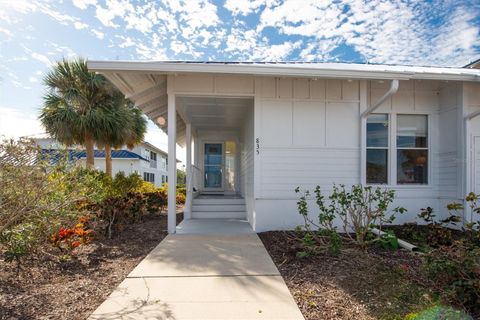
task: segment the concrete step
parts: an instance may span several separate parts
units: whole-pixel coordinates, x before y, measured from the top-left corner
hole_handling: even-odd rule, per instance
[[[205,204],[197,205],[199,204],[195,204],[193,205],[192,206],[192,211],[206,212],[207,211],[246,211],[246,207],[245,204]]]
[[[244,211],[210,211],[206,212],[198,211],[192,211],[192,218],[195,219],[211,219],[215,218],[220,219],[246,219],[246,212]]]
[[[209,199],[203,198],[197,198],[193,199],[193,205],[218,205],[222,204],[235,205],[239,205],[237,204],[244,205],[245,203],[245,199],[241,198],[228,199],[216,198]]]

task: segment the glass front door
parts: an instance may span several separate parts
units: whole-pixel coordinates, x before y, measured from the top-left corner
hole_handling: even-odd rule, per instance
[[[220,190],[223,189],[223,167],[224,163],[223,158],[224,155],[223,150],[223,143],[205,143],[204,148],[204,188],[212,190],[212,189],[216,189]]]

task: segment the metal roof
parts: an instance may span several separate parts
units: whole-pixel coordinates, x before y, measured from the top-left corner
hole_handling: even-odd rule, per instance
[[[417,79],[471,81],[480,81],[480,71],[466,68],[411,66],[380,64],[336,63],[301,62],[292,61],[280,62],[248,62],[192,61],[97,61],[91,60],[86,63],[91,71],[103,72],[136,72],[165,74],[170,73],[215,73],[283,76],[341,78],[366,79],[396,79],[400,80]]]
[[[42,153],[51,157],[56,160],[66,156],[68,151],[68,159],[81,159],[86,158],[86,150],[66,150],[64,151],[56,149],[42,149]],[[112,159],[137,159],[146,161],[150,161],[149,160],[141,156],[136,153],[126,150],[111,150]],[[94,158],[105,158],[105,150],[94,150]]]

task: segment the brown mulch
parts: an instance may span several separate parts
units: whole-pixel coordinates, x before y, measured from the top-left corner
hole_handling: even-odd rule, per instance
[[[304,258],[297,258],[296,253],[299,249],[299,244],[295,239],[295,233],[275,231],[258,234],[279,270],[304,316],[306,320],[329,319],[383,319],[402,318],[408,313],[418,311],[433,304],[430,294],[426,289],[417,285],[406,276],[406,270],[412,270],[418,267],[419,259],[417,255],[404,250],[393,251],[376,249],[365,252],[351,244],[344,243],[340,255],[333,255],[326,252]]]
[[[167,218],[165,214],[145,216],[142,222],[126,226],[122,231],[112,239],[107,239],[101,235],[96,235],[94,240],[91,244],[77,248],[69,261],[59,262],[57,249],[45,248],[47,254],[39,255],[25,262],[17,277],[15,264],[0,261],[0,319],[85,319],[98,307],[129,273],[167,234]],[[177,223],[184,219],[181,212],[177,217]]]

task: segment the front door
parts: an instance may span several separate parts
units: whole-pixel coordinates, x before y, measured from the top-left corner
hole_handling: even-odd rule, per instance
[[[204,190],[209,191],[221,191],[225,188],[223,186],[224,152],[224,147],[223,143],[204,143]]]

